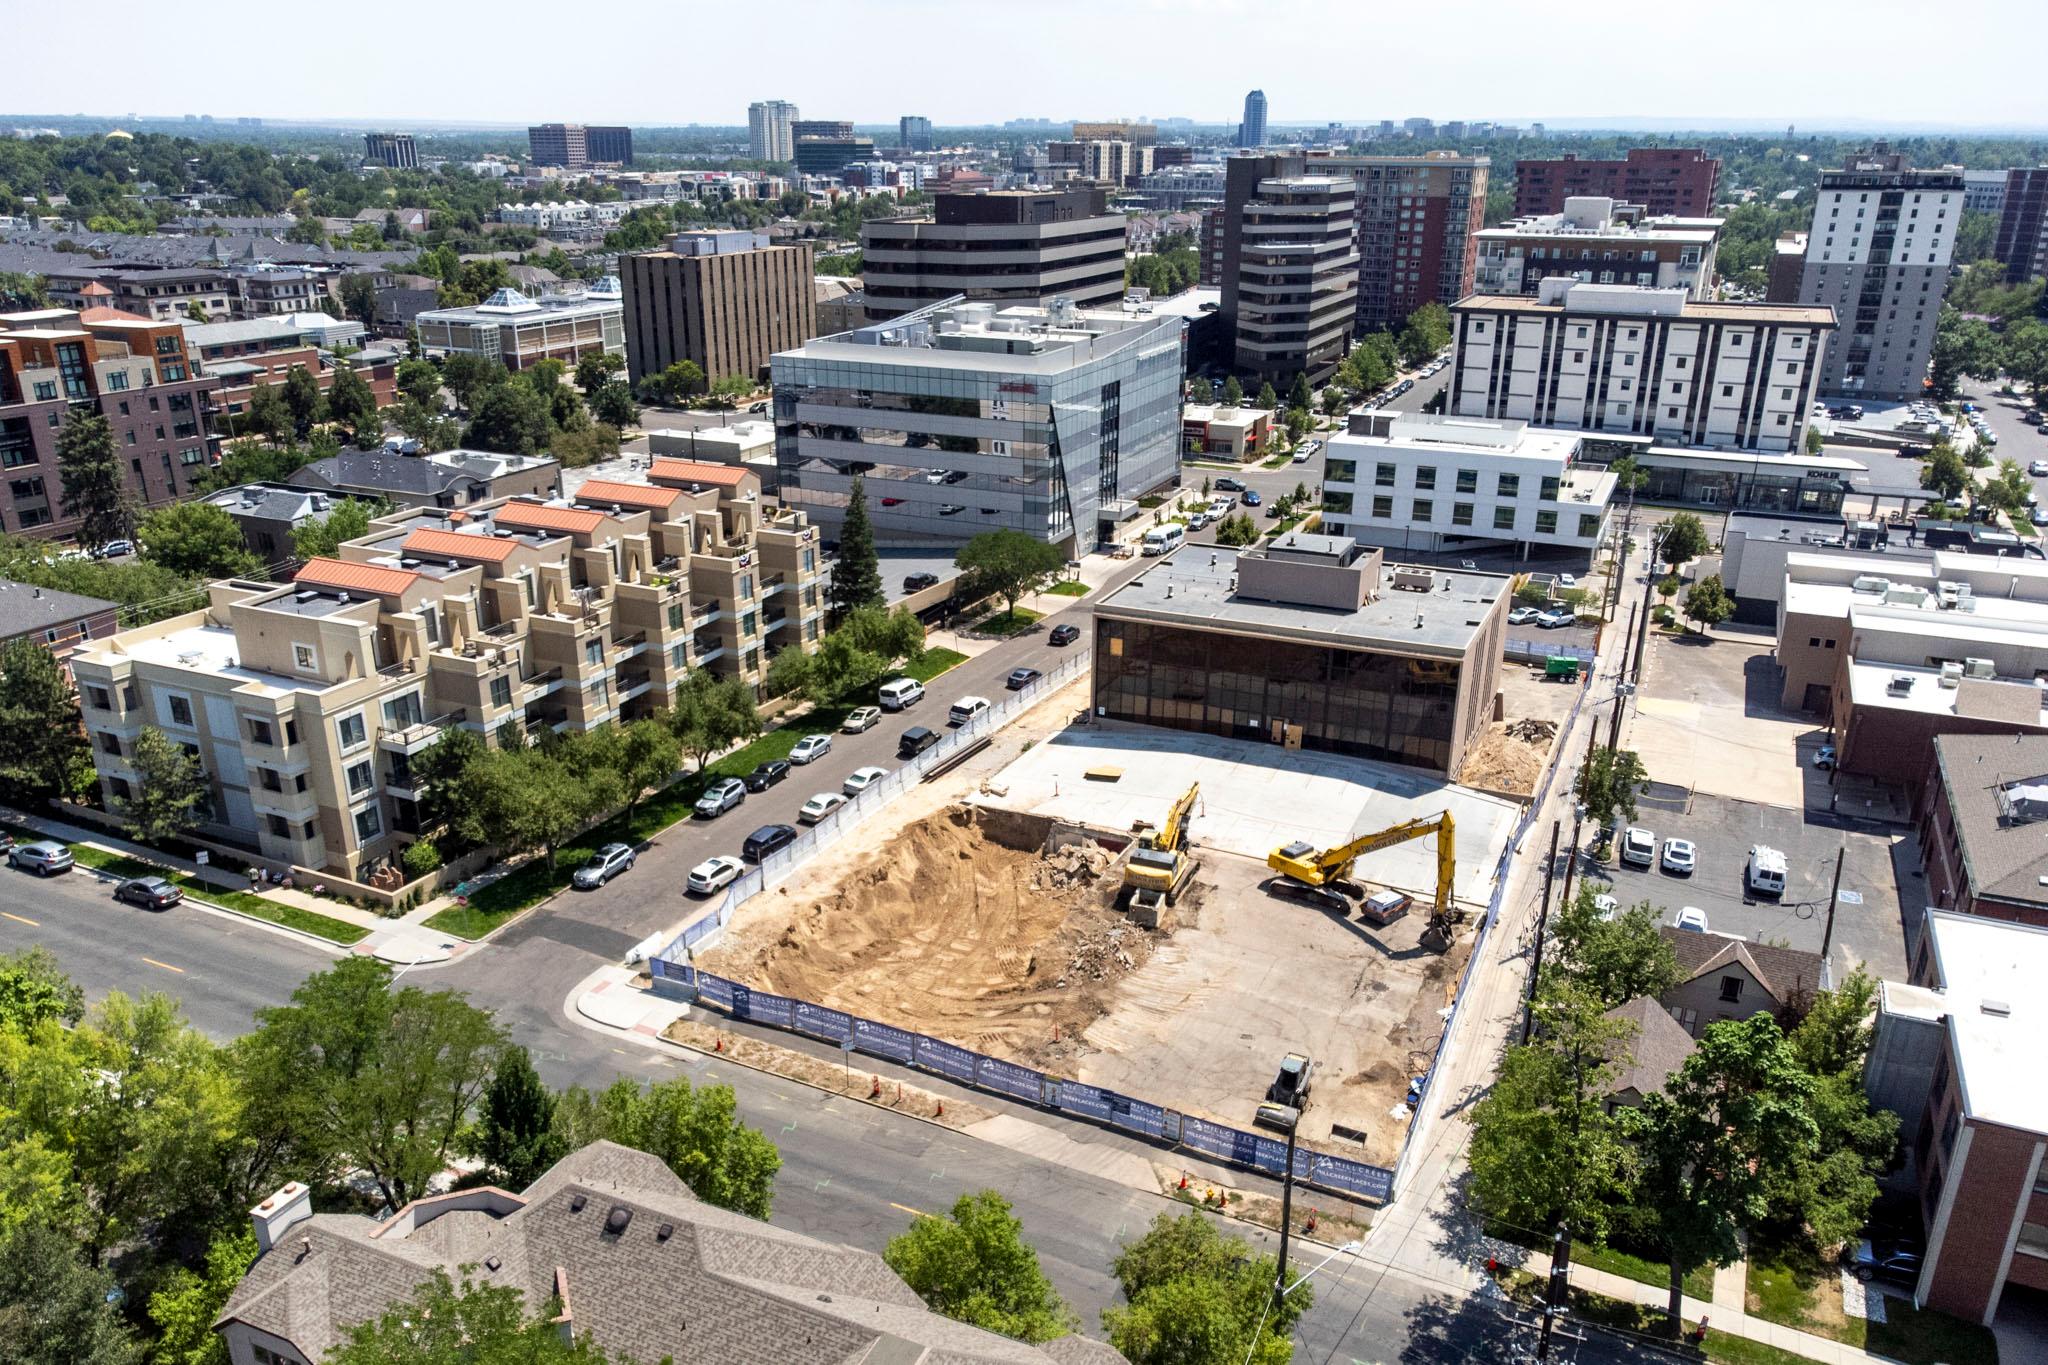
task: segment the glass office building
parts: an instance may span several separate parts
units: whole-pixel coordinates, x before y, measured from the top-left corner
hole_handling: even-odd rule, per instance
[[[780,497],[835,534],[854,478],[860,476],[878,543],[897,546],[958,545],[989,529],[1014,529],[1079,553],[1136,511],[1136,497],[1178,476],[1179,396],[1184,367],[1184,322],[1179,317],[1109,311],[995,306],[950,300],[882,323],[817,340],[772,358]]]

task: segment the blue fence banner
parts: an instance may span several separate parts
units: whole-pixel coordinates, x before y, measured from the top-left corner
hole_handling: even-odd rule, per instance
[[[1309,1170],[1303,1178],[1309,1183],[1384,1203],[1392,1197],[1393,1171],[1347,1158],[1319,1154],[1312,1154]]]
[[[915,1035],[913,1045],[912,1066],[969,1085],[976,1084],[979,1055],[970,1050],[924,1035]]]
[[[791,1000],[795,1030],[836,1044],[844,1042],[854,1036],[853,1019],[850,1015],[801,1000]]]
[[[1043,1103],[1045,1095],[1045,1077],[1039,1072],[991,1057],[983,1056],[980,1060],[978,1081],[981,1086],[1035,1104]]]
[[[857,1048],[863,1052],[907,1064],[913,1061],[916,1035],[907,1030],[850,1015],[852,1032]]]

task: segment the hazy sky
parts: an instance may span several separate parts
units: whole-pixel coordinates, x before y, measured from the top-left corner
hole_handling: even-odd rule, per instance
[[[105,45],[92,42],[77,6],[0,0],[5,57],[0,103],[10,113],[209,114],[389,121],[743,123],[751,99],[786,97],[807,115],[879,122],[918,112],[943,125],[1035,117],[1180,116],[1234,122],[1246,88],[1265,89],[1274,123],[1390,118],[1744,120],[1840,127],[1858,123],[2048,127],[2048,94],[2039,77],[2048,10],[2039,0],[1724,0],[1702,5],[1609,0],[1364,3],[1358,0],[734,0],[504,0],[374,7],[177,5],[118,0],[89,9]]]

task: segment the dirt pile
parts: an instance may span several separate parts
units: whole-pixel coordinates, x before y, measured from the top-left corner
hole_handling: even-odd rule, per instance
[[[991,829],[978,809],[955,806],[908,825],[897,837],[851,865],[833,890],[820,898],[743,916],[702,962],[708,969],[764,990],[805,999],[1020,1061],[1039,1062],[1101,1015],[1120,978],[1148,961],[1154,937],[1130,925],[1113,907],[1120,884],[1107,851],[1080,845],[1043,858],[1006,827]]]
[[[1524,796],[1533,795],[1557,733],[1557,722],[1542,718],[1525,718],[1492,724],[1470,744],[1457,782],[1487,791]]]

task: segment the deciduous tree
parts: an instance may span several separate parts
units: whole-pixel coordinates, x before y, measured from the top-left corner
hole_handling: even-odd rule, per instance
[[[554,1126],[555,1097],[539,1078],[524,1047],[514,1045],[504,1048],[482,1101],[477,1152],[489,1164],[496,1183],[512,1191],[522,1191],[564,1155],[566,1149]]]
[[[315,424],[325,418],[325,400],[316,378],[302,366],[294,365],[288,369],[282,388],[281,398],[290,414],[295,438],[301,441],[306,440]]]
[[[255,432],[273,442],[278,441],[294,428],[293,414],[277,387],[266,381],[260,381],[252,388],[250,400],[243,418],[243,429]]]
[[[695,759],[700,774],[711,757],[735,742],[761,733],[762,725],[751,688],[738,678],[719,679],[707,670],[699,669],[691,672],[677,690],[667,720],[686,754]]]
[[[1735,601],[1726,593],[1720,575],[1713,575],[1693,585],[1687,592],[1684,602],[1684,615],[1707,630],[1734,614]]]
[[[613,377],[624,372],[627,367],[623,356],[605,350],[592,350],[578,357],[575,368],[575,379],[578,386],[587,395],[594,396],[599,388],[613,381]]]
[[[264,571],[262,561],[246,547],[238,524],[222,507],[204,501],[169,504],[151,511],[137,525],[137,539],[143,557],[181,575],[209,579],[256,575]]]
[[[555,432],[552,411],[548,401],[527,384],[506,382],[490,389],[480,399],[465,435],[466,444],[474,448],[512,454],[538,454],[546,451]]]
[[[91,768],[81,725],[78,697],[68,677],[49,650],[26,635],[0,646],[0,780],[12,794],[40,799],[76,790],[81,767]]]
[[[525,1305],[520,1290],[507,1285],[477,1284],[465,1278],[459,1286],[438,1266],[429,1281],[404,1301],[392,1305],[376,1318],[352,1325],[343,1341],[329,1349],[324,1365],[604,1365],[609,1357],[587,1334],[566,1336],[553,1318],[557,1308],[548,1304]]]
[[[600,423],[616,427],[629,427],[638,420],[639,412],[630,387],[624,382],[615,380],[601,385],[590,395],[589,406],[592,416]]]
[[[148,1316],[158,1335],[148,1354],[152,1365],[230,1365],[225,1337],[213,1328],[230,1294],[257,1258],[257,1247],[251,1228],[238,1227],[216,1235],[210,1244],[201,1271],[176,1266],[148,1300]]]
[[[916,1216],[907,1231],[890,1240],[883,1254],[886,1262],[934,1312],[1018,1340],[1038,1344],[1073,1332],[1077,1320],[1042,1271],[1035,1251],[1023,1238],[1021,1224],[1002,1195],[991,1189],[960,1196],[946,1216]]]
[[[1946,441],[1936,443],[1920,474],[1920,486],[1931,491],[1944,500],[1959,497],[1970,482],[1968,471],[1959,453]]]
[[[557,1109],[557,1128],[570,1151],[603,1138],[659,1157],[706,1203],[765,1220],[772,1210],[774,1176],[782,1164],[778,1150],[764,1135],[738,1121],[734,1092],[729,1085],[694,1086],[681,1077],[645,1087],[624,1077],[597,1095],[575,1087],[561,1095]]]
[[[13,1365],[137,1365],[142,1353],[121,1317],[113,1275],[82,1263],[73,1242],[56,1229],[24,1223],[0,1238],[0,1357]]]
[[[337,294],[346,316],[362,323],[367,327],[375,322],[377,292],[374,280],[369,274],[351,274],[343,277],[337,289]],[[376,240],[374,227],[365,223],[362,227],[369,228],[372,242]]]
[[[343,497],[334,503],[326,516],[304,522],[293,533],[293,553],[301,560],[334,556],[341,544],[368,534],[370,520],[389,511],[389,504]]]
[[[1020,599],[1048,585],[1065,565],[1065,555],[1055,546],[1020,531],[1005,529],[975,535],[956,554],[956,564],[971,580],[963,598],[991,593],[1004,599],[1013,619]]]
[[[1102,1320],[1111,1344],[1135,1365],[1241,1365],[1248,1358],[1257,1365],[1285,1365],[1291,1358],[1291,1328],[1313,1304],[1314,1284],[1304,1282],[1275,1304],[1277,1265],[1273,1258],[1254,1254],[1246,1242],[1221,1232],[1206,1215],[1190,1210],[1178,1216],[1160,1213],[1143,1236],[1123,1248],[1112,1265],[1128,1304],[1103,1311]]]
[[[398,363],[395,382],[397,393],[428,409],[437,409],[443,382],[441,371],[431,362],[423,359],[407,358]]]
[[[1587,818],[1603,835],[1619,819],[1633,819],[1636,813],[1636,797],[1649,783],[1647,771],[1640,758],[1633,750],[1611,750],[1597,746],[1590,758],[1582,765],[1574,787],[1574,794],[1585,809]]]
[[[1229,375],[1226,379],[1222,389],[1221,402],[1224,407],[1241,407],[1244,402],[1244,392],[1242,386],[1235,375]]]
[[[1682,512],[1675,515],[1665,523],[1658,543],[1658,557],[1675,572],[1684,564],[1698,558],[1711,548],[1711,542],[1699,517],[1693,513]]]
[[[466,353],[449,355],[442,363],[443,382],[465,411],[473,412],[486,393],[507,381],[509,377],[503,365],[496,360]]]

